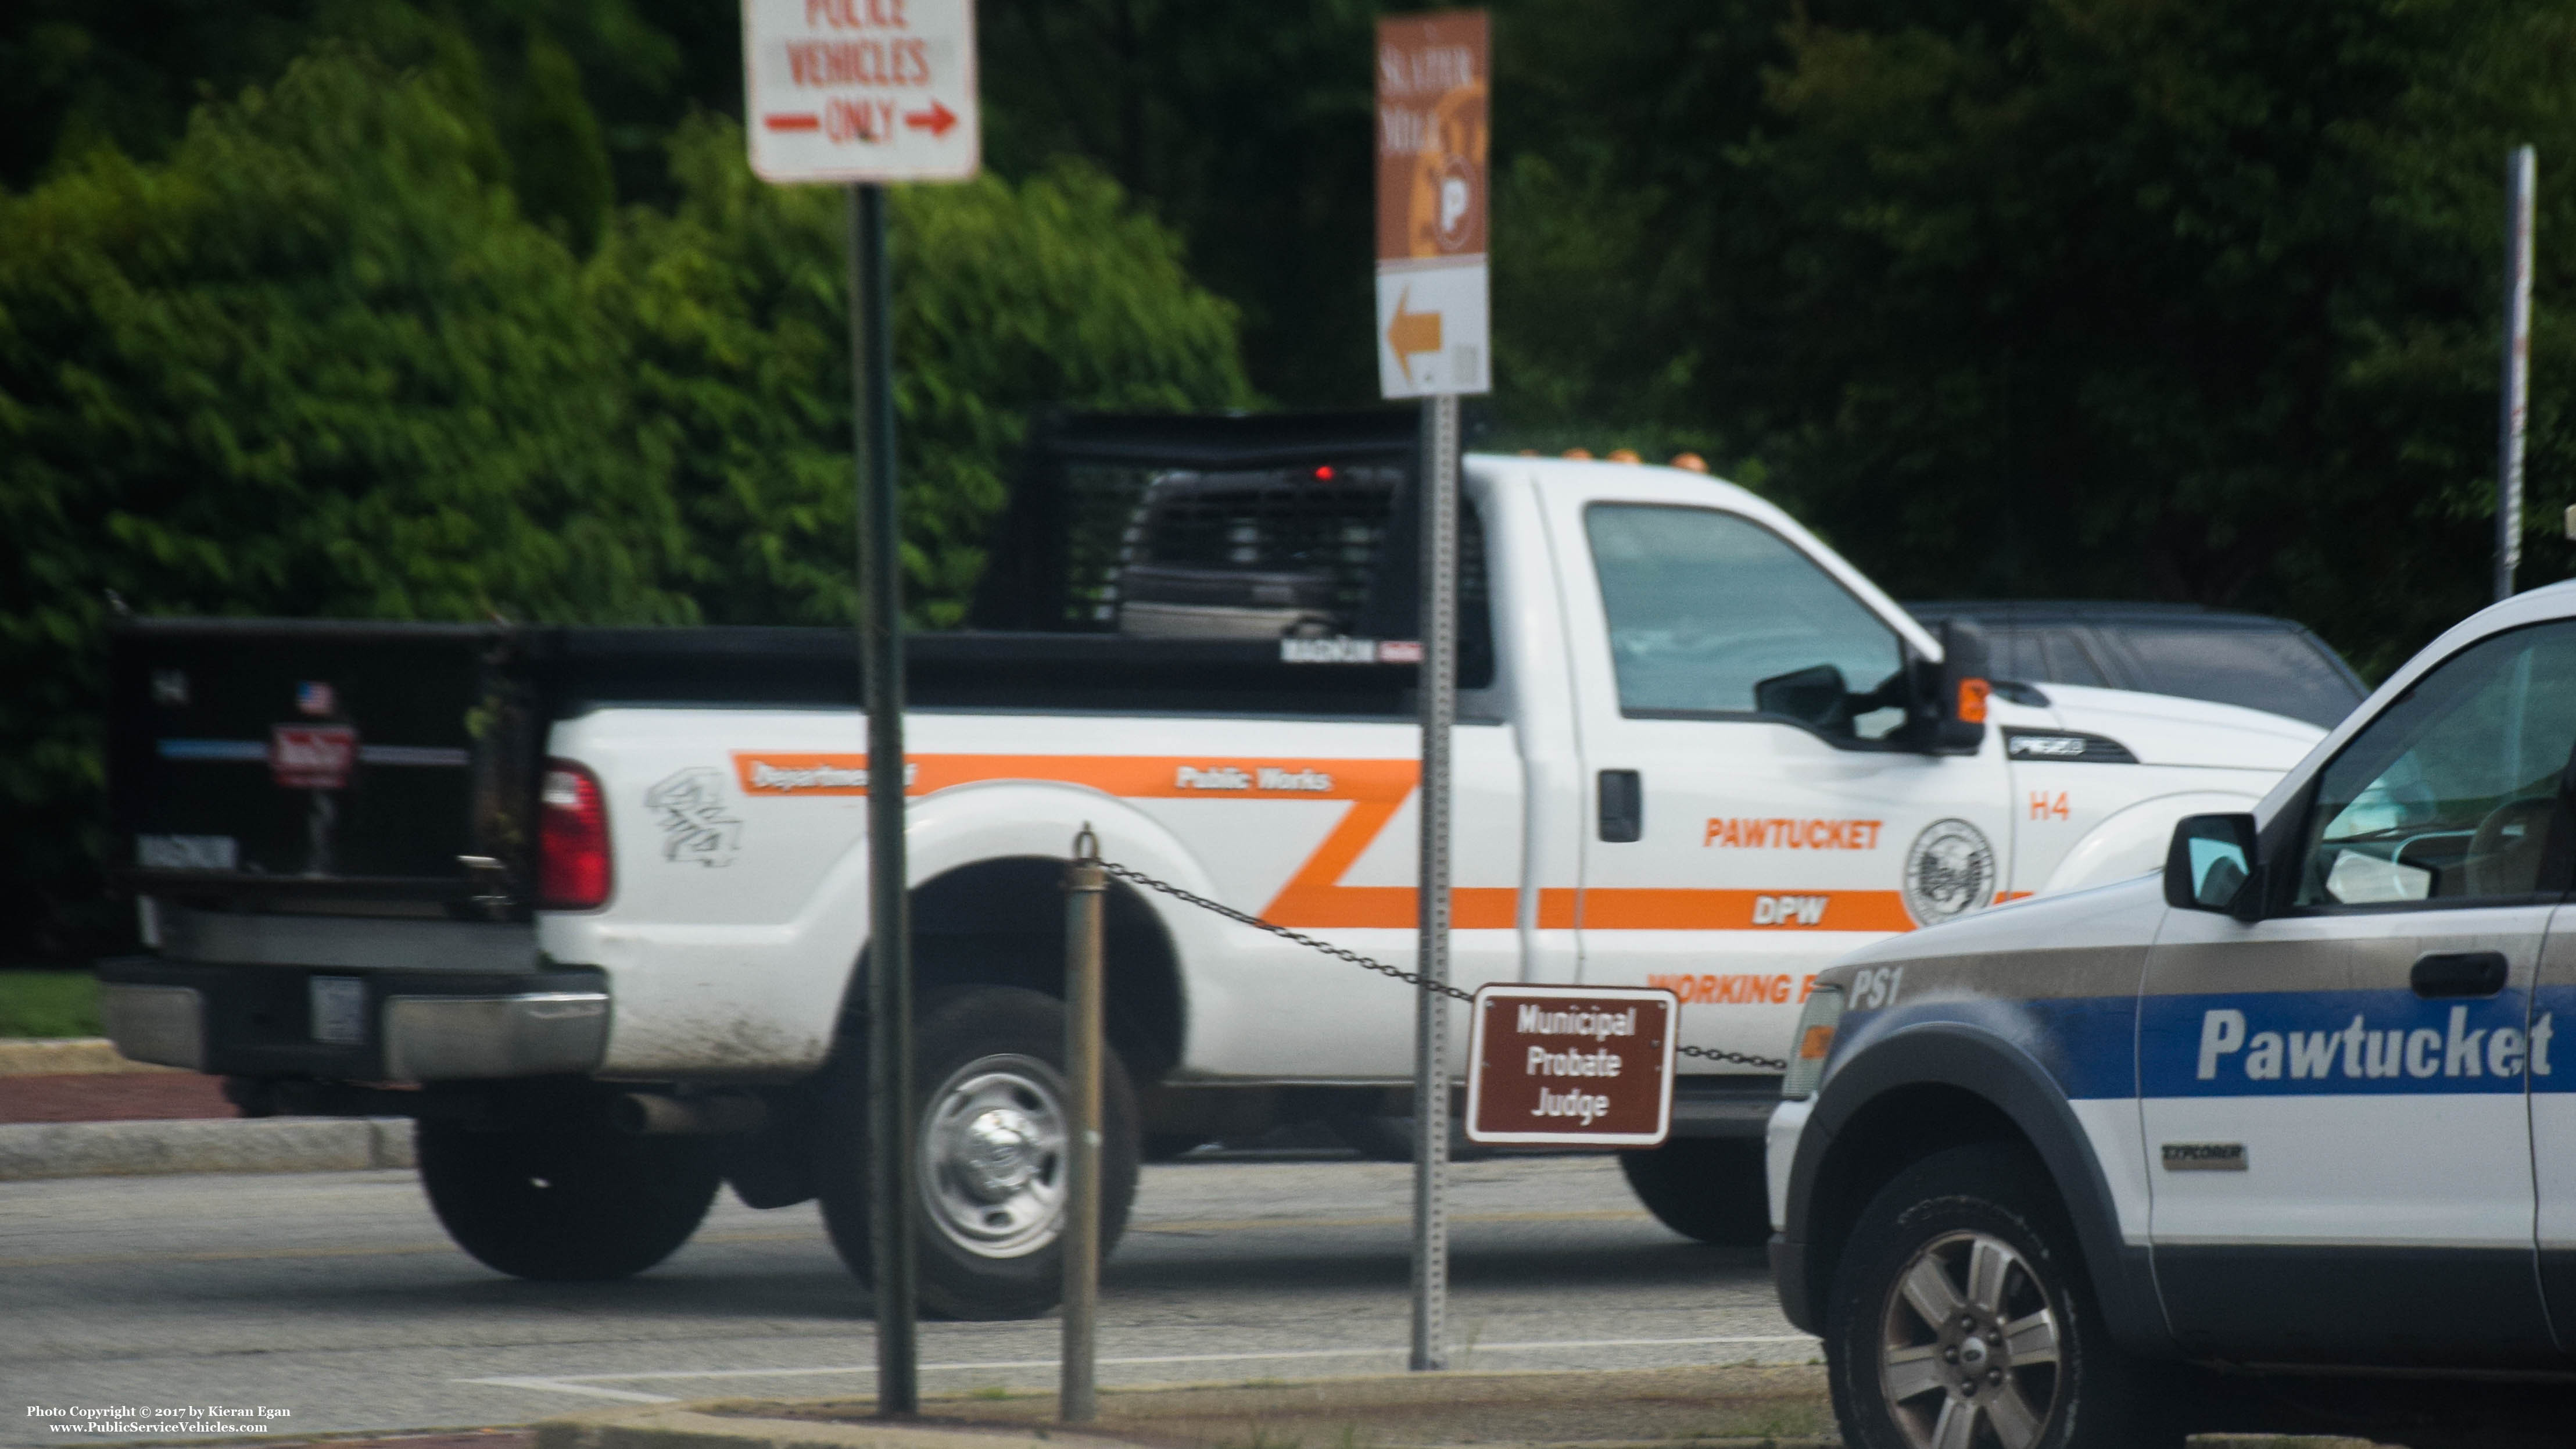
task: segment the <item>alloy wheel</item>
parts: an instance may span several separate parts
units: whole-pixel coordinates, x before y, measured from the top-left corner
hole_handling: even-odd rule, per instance
[[[2032,1449],[2047,1428],[2060,1381],[2059,1328],[2049,1289],[2027,1259],[2001,1239],[1980,1232],[1953,1232],[1935,1238],[1914,1253],[1888,1294],[1882,1321],[1879,1384],[1892,1418],[1913,1449]]]

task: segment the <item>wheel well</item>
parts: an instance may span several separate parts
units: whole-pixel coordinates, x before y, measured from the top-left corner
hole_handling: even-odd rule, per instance
[[[2015,1144],[2039,1156],[2029,1138],[2007,1113],[1983,1096],[1953,1085],[1926,1083],[1888,1092],[1866,1103],[1841,1126],[1820,1164],[1810,1197],[1809,1290],[1820,1296],[1830,1292],[1844,1243],[1857,1216],[1879,1189],[1913,1164],[1938,1152],[1975,1143],[2000,1142]]]
[[[1063,997],[1065,961],[1064,861],[1046,857],[1014,857],[983,861],[945,873],[916,887],[911,894],[915,992],[953,985],[1010,985]],[[1185,1020],[1176,953],[1157,915],[1131,887],[1112,881],[1105,905],[1106,1033],[1140,1088],[1158,1081],[1180,1061]],[[843,1008],[845,1024],[865,1012],[864,959]]]

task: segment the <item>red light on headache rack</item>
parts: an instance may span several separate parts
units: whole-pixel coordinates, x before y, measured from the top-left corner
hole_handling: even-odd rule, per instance
[[[1314,470],[1314,477],[1319,481],[1331,481],[1335,475],[1335,471],[1330,465],[1321,465]]]

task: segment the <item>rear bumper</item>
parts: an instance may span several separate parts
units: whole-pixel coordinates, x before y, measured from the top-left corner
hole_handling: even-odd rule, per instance
[[[408,1082],[490,1079],[588,1073],[605,1056],[611,1005],[606,976],[595,968],[499,973],[365,971],[216,964],[139,957],[100,962],[101,1011],[108,1036],[126,1057],[221,1075]]]

